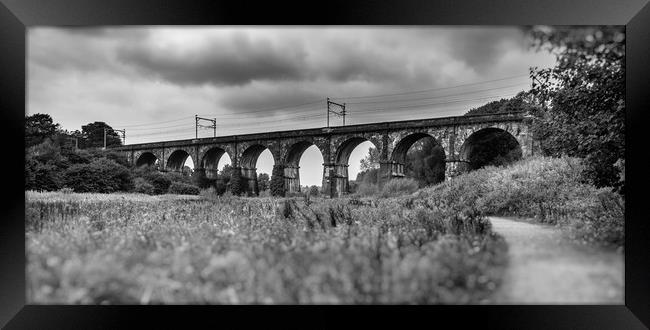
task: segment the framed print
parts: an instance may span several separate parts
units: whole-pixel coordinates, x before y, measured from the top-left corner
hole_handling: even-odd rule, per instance
[[[303,6],[278,3],[147,1],[122,2],[1,0],[0,34],[4,47],[0,58],[6,194],[3,200],[0,324],[8,328],[119,328],[141,321],[152,327],[203,322],[210,325],[324,327],[423,324],[508,328],[646,328],[650,325],[649,232],[643,205],[647,174],[643,167],[649,99],[650,7],[646,1],[443,1],[395,4],[370,2],[318,3]]]

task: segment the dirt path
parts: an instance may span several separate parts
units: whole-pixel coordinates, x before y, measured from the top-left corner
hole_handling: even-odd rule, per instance
[[[504,237],[509,246],[509,265],[500,289],[492,298],[492,303],[505,304],[624,304],[624,257],[622,253],[577,244],[570,241],[562,231],[554,227],[495,217],[490,217],[494,230]]]

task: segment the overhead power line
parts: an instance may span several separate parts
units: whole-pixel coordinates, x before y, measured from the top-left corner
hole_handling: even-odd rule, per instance
[[[158,122],[154,122],[146,124],[141,124],[123,125],[116,125],[114,126],[129,127],[149,126],[156,124],[160,124],[165,123],[175,122],[183,120],[190,118],[192,118],[192,116],[187,116],[173,120]]]
[[[361,96],[357,96],[339,97],[335,99],[345,100],[364,98],[373,98],[378,97],[393,96],[413,94],[435,91],[444,90],[461,87],[477,85],[485,83],[505,80],[522,77],[524,76],[528,76],[528,74],[523,75],[519,75],[490,80],[483,81],[452,86],[439,88],[435,88],[415,91],[410,91],[397,93],[385,94],[381,94]]]
[[[375,108],[359,110],[359,111],[356,110],[352,113],[356,114],[359,113],[372,112],[380,110],[402,109],[416,107],[437,105],[454,103],[474,101],[489,99],[494,98],[504,97],[516,95],[516,93],[511,93],[509,94],[495,95],[480,97],[481,98],[464,99],[452,100],[443,102],[427,103],[410,105],[400,106],[394,106],[383,108]]]
[[[374,101],[368,101],[354,102],[346,103],[351,105],[360,104],[367,104],[386,103],[390,103],[408,101],[426,100],[431,99],[435,99],[454,96],[458,96],[477,93],[487,91],[489,91],[524,86],[521,84],[512,84],[506,86],[494,87],[476,90],[461,93],[440,95],[433,96],[429,97],[409,99],[388,100]]]
[[[359,96],[336,97],[331,99],[342,100],[354,99],[373,98],[415,94],[434,91],[446,90],[461,87],[477,85],[491,82],[507,80],[527,76],[529,74],[521,74],[523,75],[518,75],[495,79],[446,87],[429,89],[414,91],[409,91],[397,93],[382,94]],[[291,105],[258,109],[250,111],[239,112],[235,114],[216,115],[219,118],[234,116],[239,116],[243,114],[253,114],[277,110],[286,110],[293,109],[289,111],[302,111],[303,109],[294,109],[295,108],[307,105],[317,104],[323,101],[322,99]],[[117,126],[126,127],[130,128],[135,127],[154,126],[167,123],[176,122],[191,118],[191,116],[186,116],[175,119],[165,121],[146,123],[136,124],[114,125]],[[205,114],[205,116],[213,116],[216,114]]]

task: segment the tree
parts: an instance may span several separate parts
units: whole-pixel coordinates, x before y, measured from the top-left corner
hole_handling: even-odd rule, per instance
[[[522,91],[512,98],[508,99],[502,99],[497,101],[493,101],[476,108],[471,109],[464,115],[474,115],[495,114],[500,113],[523,112],[527,113],[534,110],[538,107],[535,103],[534,97],[528,92]]]
[[[377,184],[378,182],[379,169],[377,168],[372,168],[364,171],[361,171],[358,173],[355,181],[359,184],[365,183],[366,184]]]
[[[123,145],[122,144],[120,137],[110,126],[103,122],[95,122],[82,126],[81,135],[79,141],[79,148],[99,148],[104,147],[104,129],[106,129],[106,147]]]
[[[366,171],[371,169],[375,169],[379,167],[380,154],[378,149],[371,146],[368,150],[368,155],[360,161],[360,170],[362,171]]]
[[[232,169],[233,169],[231,165],[227,164],[223,168],[218,174],[216,179],[214,183],[215,189],[217,194],[220,195],[224,194],[228,190],[230,185],[230,181],[232,173]]]
[[[543,152],[554,156],[565,155],[581,157],[586,160],[587,167],[584,173],[585,178],[597,186],[621,187],[620,173],[615,164],[624,158],[625,82],[625,32],[623,26],[590,27],[567,28],[563,27],[530,27],[525,30],[530,38],[532,47],[538,50],[545,50],[555,54],[557,61],[555,67],[544,69],[531,68],[531,76],[533,80],[532,92],[542,106],[540,110],[534,113],[533,132],[539,141]]]
[[[309,188],[309,192],[311,196],[318,196],[320,193],[320,187],[316,186],[317,185],[313,185]]]
[[[38,113],[33,115],[25,117],[25,147],[27,148],[41,143],[48,138],[52,138],[59,128],[60,126],[58,123],[54,124],[52,117],[48,114],[42,114]]]
[[[409,176],[417,181],[421,187],[439,182],[444,181],[445,167],[445,156],[444,151],[441,146],[437,145],[433,139],[428,138],[420,140],[411,146],[407,153],[407,160],[405,166],[405,175]],[[374,185],[378,183],[379,175],[378,160],[379,162],[379,151],[375,148],[371,147],[366,157],[361,160],[360,171],[355,180],[358,185]]]
[[[443,148],[430,138],[425,138],[415,143],[407,153],[407,161],[404,169],[406,176],[415,179],[420,187],[423,187],[444,181],[445,171],[445,154]]]
[[[270,189],[270,178],[268,174],[266,173],[262,173],[258,174],[258,183],[259,191],[265,191],[269,189]]]

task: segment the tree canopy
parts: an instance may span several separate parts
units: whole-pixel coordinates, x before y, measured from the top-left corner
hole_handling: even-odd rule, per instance
[[[529,112],[536,107],[533,96],[529,94],[529,92],[522,91],[515,96],[508,99],[504,98],[497,101],[493,101],[481,106],[469,110],[465,115],[478,115],[502,113],[517,112]]]
[[[45,139],[53,137],[60,127],[59,123],[54,123],[52,117],[48,114],[42,114],[38,113],[25,117],[25,144],[26,148],[42,143]]]
[[[538,50],[548,51],[556,56],[557,62],[555,67],[543,69],[533,68],[530,73],[533,80],[532,93],[542,106],[538,111],[532,113],[535,117],[533,130],[536,138],[541,142],[542,151],[549,155],[557,156],[564,155],[580,157],[586,160],[587,168],[584,174],[589,181],[600,187],[607,186],[620,188],[622,176],[616,165],[624,160],[625,80],[625,31],[623,26],[542,27],[527,27],[532,47]]]
[[[104,122],[97,121],[83,126],[82,127],[79,143],[79,148],[99,148],[104,147],[104,129],[106,129],[106,147],[123,145],[120,137],[113,129],[113,128]]]

